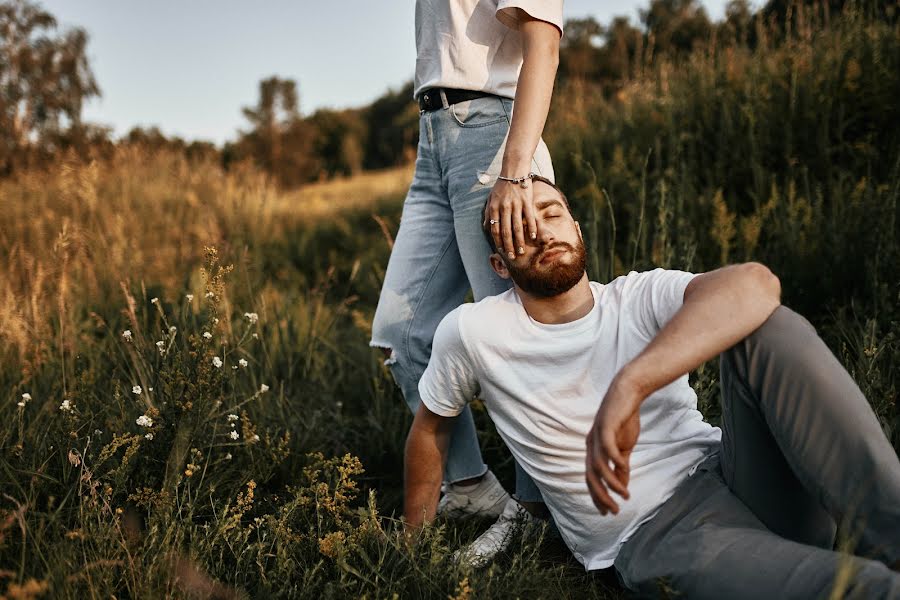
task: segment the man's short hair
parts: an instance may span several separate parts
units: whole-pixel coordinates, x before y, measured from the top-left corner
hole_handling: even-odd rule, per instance
[[[498,252],[491,232],[491,228],[486,210],[490,200],[490,194],[484,205],[482,212],[483,218],[482,229],[485,236],[491,249],[494,254]],[[535,174],[531,176],[532,184],[539,181],[546,184],[553,188],[560,196],[566,208],[571,213],[571,209],[567,198],[564,192],[552,181],[540,175]]]

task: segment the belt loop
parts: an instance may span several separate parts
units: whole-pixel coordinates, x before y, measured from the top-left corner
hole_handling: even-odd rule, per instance
[[[442,103],[442,107],[445,109],[449,109],[449,105],[445,91],[442,87],[439,91]]]

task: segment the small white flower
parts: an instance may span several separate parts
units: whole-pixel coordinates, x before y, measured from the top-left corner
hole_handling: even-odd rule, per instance
[[[212,334],[210,332],[206,331],[202,334],[205,339],[210,339],[212,338]]]
[[[74,411],[75,405],[69,401],[71,400],[66,399],[60,405],[59,409],[64,412],[70,412]]]
[[[122,336],[125,340],[126,341],[132,341],[132,331],[127,329],[123,331]]]
[[[94,433],[95,436],[99,436],[103,434],[102,430],[98,429],[95,429],[93,433]]]
[[[248,366],[248,361],[243,358],[240,358],[238,362],[240,366],[244,368]]]
[[[258,434],[254,434],[251,439],[251,443],[255,443],[260,441],[260,438]]]
[[[31,394],[27,392],[26,392],[22,394],[21,393],[21,397],[23,401],[23,402],[27,402],[31,400],[32,398]]]
[[[20,407],[24,407],[26,403],[23,401],[19,401],[18,403],[17,401],[17,406]]]
[[[148,427],[148,428],[153,426],[153,422],[152,418],[146,415],[142,415],[136,419],[136,424],[143,427]]]
[[[159,351],[163,351],[165,346],[165,342],[164,340],[160,340],[156,342],[156,346],[161,350]]]
[[[169,327],[169,333],[172,334],[173,334],[177,331],[177,327],[173,325]]]
[[[232,430],[229,435],[230,435],[231,439],[236,440],[239,438],[239,434],[236,430]]]
[[[234,370],[237,370],[238,368],[238,366],[236,365],[232,365],[232,369]]]
[[[158,304],[159,301],[157,297],[155,297],[151,299],[151,303],[154,304]]]
[[[132,389],[132,393],[139,395],[142,393],[142,390],[141,386],[138,385],[134,385]]]
[[[230,460],[232,459],[232,455],[230,452],[226,454],[224,458],[226,459],[224,460]]]
[[[223,367],[223,363],[220,357],[216,356],[215,355],[212,359],[212,361],[213,365],[217,368]]]
[[[188,302],[190,302],[193,300],[194,296],[194,295],[189,293],[185,296]]]
[[[155,389],[152,387],[148,387],[148,391],[152,392]]]
[[[207,292],[205,295],[206,298],[210,298],[214,297],[214,293],[210,291],[211,292]]]
[[[258,333],[254,332],[252,335],[252,336],[254,339],[258,339]]]
[[[154,434],[152,432],[148,432],[144,437],[148,440],[152,440],[154,438]]]
[[[213,320],[214,324],[218,324],[219,320],[219,319],[220,318],[216,317],[215,316]]]
[[[246,312],[245,311],[244,316],[245,317],[249,320],[250,324],[256,324],[258,321],[258,314],[254,312]]]
[[[261,393],[265,393],[266,392],[270,389],[268,385],[264,384],[261,384],[259,392]]]
[[[230,422],[236,421],[239,419],[238,415],[232,413],[232,414],[227,415],[227,420]]]

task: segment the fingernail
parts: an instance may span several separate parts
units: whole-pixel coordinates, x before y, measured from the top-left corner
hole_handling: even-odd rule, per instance
[[[536,239],[536,232],[532,231],[530,234],[531,239]]]
[[[515,256],[512,252],[508,252],[508,258],[510,259],[514,259],[515,257]]]
[[[524,254],[524,248],[520,246],[518,249],[519,254]]]

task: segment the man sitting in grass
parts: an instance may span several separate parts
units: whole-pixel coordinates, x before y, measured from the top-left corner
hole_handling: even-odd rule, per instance
[[[419,385],[422,402],[406,442],[405,521],[411,533],[435,517],[451,419],[476,395],[481,397],[503,440],[538,486],[567,546],[588,571],[613,566],[625,587],[648,595],[667,589],[691,598],[827,598],[836,584],[855,597],[900,598],[900,463],[863,394],[804,318],[780,305],[780,282],[765,266],[755,263],[732,265],[702,275],[663,269],[625,275],[603,284],[587,280],[582,234],[563,193],[547,179],[532,178],[539,234],[515,260],[496,252],[489,257],[494,271],[514,282],[513,290],[456,308],[442,320],[436,332],[430,363]],[[718,354],[721,362],[722,429],[704,423],[687,373]],[[857,556],[833,551],[837,519],[843,519],[855,539]],[[486,563],[484,546],[462,552],[472,565]],[[496,216],[485,215],[485,232],[492,245]],[[524,510],[513,508],[503,518],[532,520]]]

